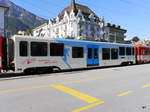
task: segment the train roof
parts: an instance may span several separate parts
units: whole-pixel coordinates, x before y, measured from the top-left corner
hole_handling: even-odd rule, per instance
[[[43,39],[47,40],[51,40],[63,42],[73,42],[77,43],[90,44],[105,44],[114,45],[127,46],[135,46],[133,44],[129,44],[117,43],[103,42],[95,41],[81,40],[66,39],[60,38],[47,38],[49,37],[45,38],[41,37],[27,36],[17,35],[15,35],[10,38],[20,38],[33,39],[43,40]]]
[[[142,45],[136,45],[136,47],[141,47],[150,48],[150,46]]]
[[[89,44],[105,44],[118,45],[131,46],[135,46],[133,44],[129,44],[117,43],[103,42],[94,41],[80,40],[66,39],[55,38],[52,40],[60,41],[73,42],[83,43],[87,44],[91,43]]]

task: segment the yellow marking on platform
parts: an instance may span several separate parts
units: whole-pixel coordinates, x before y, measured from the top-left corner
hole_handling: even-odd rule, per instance
[[[0,93],[5,93],[14,92],[25,91],[33,89],[43,88],[50,87],[51,84],[45,84],[47,85],[36,86],[24,88],[8,89],[9,90],[1,90]],[[90,78],[78,80],[68,81],[60,83],[61,84],[70,84],[75,83],[88,82],[88,81],[102,79],[98,77],[94,77],[96,78]]]
[[[133,93],[133,91],[126,91],[128,92],[124,92],[117,95],[118,96],[123,96]]]
[[[60,84],[64,84],[62,85],[67,84],[79,83],[91,81],[103,79],[99,77],[94,77],[96,78],[89,78],[85,79],[77,80],[68,81],[60,83]]]
[[[150,84],[145,84],[147,85],[143,85],[142,88],[150,87]]]
[[[61,91],[63,91],[63,92],[75,97],[86,102],[91,103],[99,102],[99,99],[97,99],[91,96],[89,96],[85,94],[75,90],[61,85],[54,84],[50,86]]]
[[[83,107],[79,109],[74,110],[71,112],[80,112],[86,110],[90,108],[92,108],[96,106],[104,103],[104,101],[101,101],[94,103],[90,105]]]
[[[27,88],[22,88],[12,89],[0,91],[0,93],[7,93],[21,91],[25,91],[33,89],[43,88],[50,87],[50,84],[46,84],[48,85],[35,86]]]

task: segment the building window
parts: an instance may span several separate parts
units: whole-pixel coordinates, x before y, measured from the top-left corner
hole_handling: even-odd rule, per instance
[[[98,25],[97,30],[98,32],[100,29]]]
[[[83,47],[72,47],[72,58],[84,58],[84,52]]]
[[[71,14],[71,18],[73,18],[73,16],[75,15]]]
[[[56,28],[56,33],[59,33],[59,28]]]
[[[102,48],[102,59],[105,60],[110,60],[110,48]]]
[[[90,25],[86,24],[85,25],[85,29],[88,30],[88,26]]]
[[[71,23],[71,27],[73,27],[73,23]]]
[[[126,55],[132,55],[132,52],[131,47],[127,47],[126,50]]]
[[[125,47],[119,47],[119,55],[124,56],[125,54]]]
[[[64,19],[67,23],[67,16],[65,16]]]
[[[132,51],[132,55],[135,55],[135,48],[133,46]]]
[[[143,49],[143,54],[146,55],[150,55],[150,49]]]
[[[111,51],[111,59],[113,60],[118,59],[118,49],[116,48],[112,48]]]
[[[31,42],[31,56],[47,56],[47,43],[45,42]]]
[[[62,43],[50,43],[50,56],[64,56],[64,44]]]
[[[20,56],[28,56],[28,43],[25,41],[20,41]]]
[[[94,58],[97,59],[98,59],[98,48],[94,48]]]
[[[92,48],[88,48],[88,59],[92,59],[93,55],[92,57]]]
[[[80,15],[77,16],[81,19],[79,20],[82,20],[82,16]]]

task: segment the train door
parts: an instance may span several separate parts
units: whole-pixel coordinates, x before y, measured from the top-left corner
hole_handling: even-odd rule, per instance
[[[99,64],[99,46],[95,45],[88,45],[87,48],[87,66],[98,66]]]

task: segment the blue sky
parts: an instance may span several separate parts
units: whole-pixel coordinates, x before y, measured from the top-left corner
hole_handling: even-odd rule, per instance
[[[137,36],[141,38],[142,39],[150,39],[150,4],[150,0],[76,0],[76,2],[87,6],[93,10],[98,16],[103,17],[101,16],[105,17],[106,21],[106,22],[110,22],[116,24],[121,25],[121,27],[128,30],[127,35],[126,33],[127,39],[131,39],[132,37]],[[11,1],[20,6],[39,16],[47,19],[55,17],[59,14],[60,11],[71,3],[71,0],[11,0]]]

